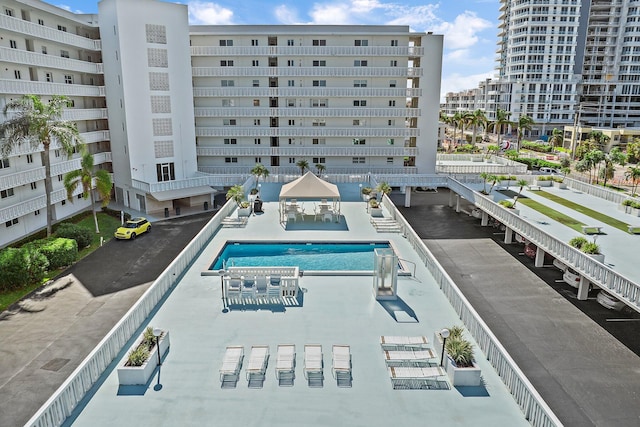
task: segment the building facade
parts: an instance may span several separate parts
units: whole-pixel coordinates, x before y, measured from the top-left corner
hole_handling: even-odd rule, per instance
[[[131,209],[154,213],[212,202],[214,192],[244,181],[257,162],[266,166],[272,175],[299,174],[298,163],[303,159],[314,172],[318,164],[325,174],[435,174],[435,155],[438,142],[438,105],[442,59],[442,36],[412,32],[405,26],[189,26],[187,6],[154,0],[102,0],[97,15],[77,15],[36,0],[6,0],[0,20],[2,75],[0,79],[0,105],[26,94],[68,96],[73,104],[64,117],[77,123],[84,141],[96,158],[96,164],[113,172],[115,201]],[[0,247],[45,226],[42,153],[24,145],[0,162],[0,228]],[[54,219],[58,221],[90,206],[83,198],[68,202],[61,180],[64,174],[79,167],[77,155],[69,159],[52,149]]]

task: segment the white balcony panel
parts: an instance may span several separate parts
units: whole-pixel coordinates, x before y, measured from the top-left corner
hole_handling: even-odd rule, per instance
[[[223,137],[227,136],[234,137],[315,137],[344,137],[348,138],[361,137],[381,137],[402,138],[415,137],[419,136],[419,129],[415,128],[371,128],[361,127],[339,128],[317,127],[249,127],[228,126],[224,127],[196,127],[195,132],[196,136],[201,137]]]
[[[253,57],[264,56],[352,56],[356,57],[369,56],[392,56],[396,57],[421,56],[424,54],[424,48],[415,46],[399,46],[395,47],[389,46],[279,46],[234,46],[230,47],[210,46],[193,46],[191,49],[191,56],[218,56],[222,57],[237,56],[249,56]]]
[[[104,141],[110,141],[110,132],[107,130],[100,130],[102,131],[86,132],[80,134],[82,138],[85,143],[92,143]]]
[[[315,118],[326,117],[400,117],[404,118],[409,117],[418,117],[422,114],[420,109],[410,108],[389,107],[385,108],[367,108],[363,107],[351,108],[324,108],[320,107],[310,108],[304,108],[286,107],[280,108],[258,107],[231,107],[209,108],[201,107],[194,109],[195,117],[277,117],[281,119],[288,117],[311,117]]]
[[[6,208],[0,209],[0,223],[2,223],[32,213],[37,210],[41,210],[46,208],[46,198],[44,194],[31,199],[21,202],[15,204]],[[65,189],[61,189],[51,192],[51,201],[53,205],[67,199],[67,194]],[[73,194],[74,197],[82,193],[83,189],[80,185]]]
[[[0,28],[33,37],[52,41],[87,50],[97,51],[101,51],[101,41],[87,38],[34,23],[2,14],[0,17]]]
[[[260,97],[325,97],[329,98],[336,97],[404,97],[408,98],[422,96],[422,88],[393,88],[367,87],[363,88],[345,87],[285,87],[194,87],[194,97],[249,97],[253,98]]]
[[[23,50],[8,48],[0,48],[0,57],[3,61],[40,67],[59,69],[83,73],[98,74],[103,74],[103,65],[100,63],[95,63],[66,58],[58,56],[44,54]]]
[[[234,146],[212,147],[199,147],[195,150],[198,156],[211,156],[224,157],[231,156],[244,157],[267,156],[280,156],[301,157],[316,156],[320,157],[377,156],[383,157],[418,156],[418,148],[412,147],[401,147],[387,146],[383,147],[359,146],[337,147],[315,145],[306,147],[294,146],[268,147],[240,147]]]
[[[330,174],[343,175],[354,175],[383,174],[403,175],[416,174],[418,170],[414,167],[407,167],[401,166],[395,167],[358,165],[353,165],[330,168]],[[249,176],[252,166],[200,166],[198,170],[205,173],[229,175],[236,176],[236,183],[240,182],[239,174],[244,174]],[[270,172],[270,176],[266,180],[277,182],[279,179],[278,175],[289,175],[300,176],[300,168],[293,166],[282,166],[278,167],[272,166],[267,166]],[[364,176],[362,180],[367,179]]]
[[[42,152],[44,149],[42,145],[35,147],[28,143],[23,143],[16,147],[11,151],[9,155],[10,157],[37,153]],[[104,141],[109,141],[110,139],[109,131],[107,130],[105,131],[99,131],[83,133],[80,134],[83,139],[84,143],[92,143]],[[50,150],[54,150],[60,148],[60,146],[57,141],[53,140],[50,146]]]
[[[210,176],[204,174],[199,176],[185,179],[155,183],[150,183],[137,180],[132,180],[132,187],[147,193],[156,193],[173,190],[183,190],[209,186],[216,186],[220,184]],[[238,175],[234,177],[228,177],[224,180],[232,185],[238,183]],[[212,193],[214,190],[212,187]]]
[[[21,95],[25,94],[46,95],[55,95],[95,97],[105,97],[105,90],[104,86],[95,86],[44,82],[40,82],[24,80],[4,79],[0,79],[0,93]]]
[[[62,116],[63,120],[72,121],[92,120],[107,119],[108,117],[108,110],[105,108],[79,109],[68,108],[64,110]]]
[[[192,67],[192,77],[264,77],[349,77],[422,77],[423,69],[415,67],[307,67],[196,67]]]

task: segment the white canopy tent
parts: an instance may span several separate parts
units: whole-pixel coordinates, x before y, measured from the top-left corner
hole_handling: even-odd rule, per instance
[[[282,186],[279,197],[279,209],[281,222],[284,222],[286,215],[287,201],[291,202],[301,200],[319,200],[326,199],[327,201],[331,200],[334,212],[338,215],[340,214],[340,194],[337,186],[321,179],[309,171],[301,177],[293,181]]]

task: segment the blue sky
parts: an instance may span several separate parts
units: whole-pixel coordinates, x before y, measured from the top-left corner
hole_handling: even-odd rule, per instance
[[[478,82],[494,75],[499,0],[444,0],[438,1],[422,0],[320,0],[313,2],[302,0],[219,0],[214,2],[196,0],[175,2],[189,4],[190,24],[333,24],[408,25],[414,31],[423,32],[432,31],[445,36],[441,93],[477,87]],[[49,0],[46,2],[74,12],[96,13],[98,0]]]

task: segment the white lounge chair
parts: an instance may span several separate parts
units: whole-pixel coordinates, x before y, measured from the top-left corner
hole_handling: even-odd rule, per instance
[[[221,388],[235,388],[238,380],[244,354],[244,350],[243,346],[227,346],[225,352],[222,365],[220,369]]]
[[[422,389],[447,388],[447,383],[446,378],[442,379],[446,374],[442,367],[388,367],[388,371],[391,379],[392,385],[394,389]]]
[[[281,275],[271,275],[267,284],[267,296],[269,299],[281,297]]]
[[[231,299],[236,298],[240,298],[241,291],[242,287],[242,278],[238,277],[224,276],[223,280],[227,302]]]
[[[296,221],[296,217],[297,215],[295,211],[288,211],[287,214],[287,222],[291,221],[295,222]]]
[[[430,360],[437,359],[437,355],[429,347],[424,349],[415,351],[411,350],[384,350],[383,352],[388,366],[418,366],[430,363]]]
[[[305,344],[304,363],[304,374],[308,382],[309,387],[322,387],[324,378],[323,373],[323,361],[322,346],[318,344]]]
[[[249,299],[254,301],[256,293],[256,279],[255,275],[250,277],[243,277],[242,280],[241,295],[240,295],[243,300]]]
[[[270,283],[270,278],[269,276],[259,275],[261,276],[256,276],[255,284],[256,286],[255,290],[255,294],[256,298],[265,297],[267,296],[268,286],[269,281]]]
[[[254,388],[258,388],[262,387],[265,377],[269,354],[269,347],[265,345],[258,345],[253,347],[252,345],[246,370],[246,377],[249,383],[249,387]]]
[[[428,343],[428,339],[424,336],[381,336],[380,341],[381,346],[385,349],[393,349],[400,350],[408,348],[421,348],[425,347]]]
[[[295,362],[296,354],[295,345],[291,344],[282,344],[277,347],[276,369],[275,367],[276,377],[280,386],[293,386],[295,375]]]
[[[338,387],[352,387],[351,362],[350,346],[346,345],[333,345],[332,350],[332,370],[333,374],[336,379]]]

